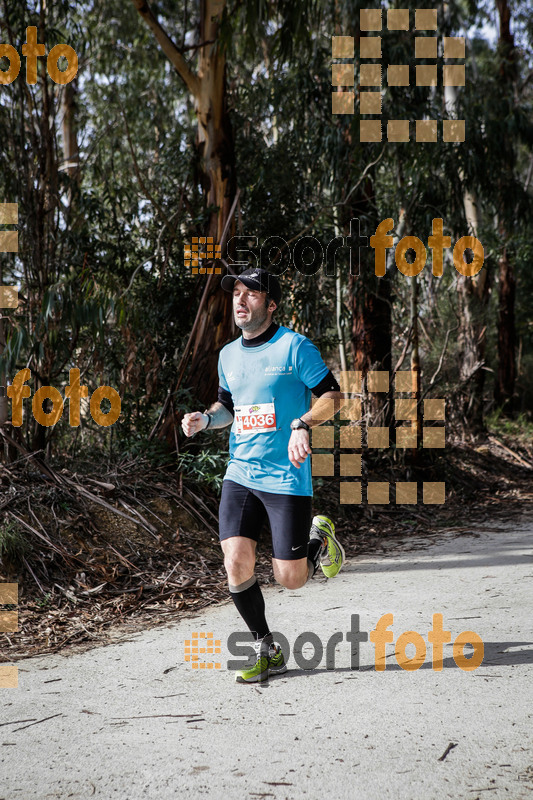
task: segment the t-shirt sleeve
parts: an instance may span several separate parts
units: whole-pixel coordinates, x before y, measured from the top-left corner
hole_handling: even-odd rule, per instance
[[[231,392],[224,374],[221,360],[219,356],[218,365],[219,384],[218,391],[218,400],[230,413],[234,414],[234,406]]]
[[[298,377],[309,388],[316,387],[327,374],[329,370],[323,360],[317,347],[307,338],[303,337],[301,341],[296,347],[294,368]]]
[[[332,391],[336,392],[340,392],[340,387],[337,381],[330,370],[326,375],[320,382],[317,386],[311,388],[313,394],[317,397],[321,397],[324,393]]]
[[[218,401],[232,414],[234,414],[234,406],[232,396],[230,392],[224,389],[219,384],[218,391]]]
[[[219,385],[224,391],[229,392],[229,386],[225,377],[221,358],[219,355],[218,363],[218,367]]]

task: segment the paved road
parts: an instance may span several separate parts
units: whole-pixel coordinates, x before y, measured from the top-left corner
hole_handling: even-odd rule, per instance
[[[273,588],[265,591],[271,625],[284,632],[291,646],[303,631],[315,633],[325,645],[335,631],[344,634],[336,649],[335,668],[327,671],[325,654],[316,669],[302,670],[291,655],[289,673],[272,679],[262,688],[238,685],[228,667],[227,636],[238,627],[236,613],[230,603],[168,626],[128,636],[125,641],[70,656],[47,656],[20,661],[18,689],[2,690],[3,707],[0,731],[0,800],[91,797],[121,800],[211,797],[240,800],[244,798],[359,798],[363,800],[518,799],[533,796],[532,709],[533,665],[531,523],[502,529],[480,529],[472,535],[447,536],[436,544],[420,543],[420,549],[353,559],[334,581],[317,580],[295,592]],[[414,672],[399,667],[394,644],[387,644],[386,670],[375,671],[373,642],[360,643],[360,670],[351,669],[351,645],[345,640],[353,615],[358,615],[362,632],[372,632],[381,616],[392,612],[394,641],[405,631],[419,632],[428,647],[425,662]],[[442,671],[433,671],[428,636],[434,613],[440,613],[453,641],[464,629],[476,632],[484,642],[484,662],[474,671],[464,671],[455,664],[451,643],[444,645]],[[222,641],[221,669],[194,669],[184,659],[184,642],[195,632],[212,633]],[[313,647],[308,643],[298,657],[313,658]],[[57,715],[33,726],[16,720],[38,720]],[[404,656],[414,655],[414,645],[408,645]],[[474,652],[473,647],[464,646],[465,658]]]

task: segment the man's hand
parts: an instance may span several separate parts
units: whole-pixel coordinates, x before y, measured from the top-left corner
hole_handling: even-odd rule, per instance
[[[290,462],[299,469],[301,464],[305,461],[308,455],[312,452],[309,443],[309,432],[302,428],[301,429],[293,430],[288,445],[288,453]]]
[[[189,437],[204,429],[208,423],[208,417],[204,414],[200,412],[192,412],[184,415],[181,423],[184,433]]]

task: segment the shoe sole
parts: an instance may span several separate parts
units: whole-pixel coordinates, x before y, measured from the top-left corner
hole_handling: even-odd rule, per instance
[[[327,520],[326,525],[332,532],[332,534],[329,534],[334,536],[335,530],[334,524],[328,518],[321,515],[316,515],[312,520],[311,527],[314,527],[323,534],[325,533],[320,526],[314,521],[323,519]]]
[[[341,552],[341,564],[338,570],[335,574],[331,576],[327,575],[324,571],[324,567],[321,566],[322,570],[324,574],[327,578],[332,578],[337,576],[342,569],[344,565],[345,561],[345,552],[343,547],[341,543],[334,537],[333,537],[336,544]],[[325,568],[328,569],[328,567]]]
[[[246,680],[239,676],[236,677],[236,682],[240,683],[241,684],[254,684],[258,682],[264,682],[268,680],[268,675],[265,677],[259,676]]]
[[[268,669],[267,674],[263,673],[250,679],[246,680],[239,675],[236,676],[236,682],[244,684],[251,684],[259,682],[267,682],[269,675],[276,675],[284,673],[287,671],[287,666],[285,663],[283,666],[278,668]]]

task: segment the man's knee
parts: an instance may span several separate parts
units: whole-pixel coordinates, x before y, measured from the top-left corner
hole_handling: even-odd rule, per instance
[[[236,555],[230,555],[224,557],[224,564],[227,575],[231,584],[237,585],[250,578],[254,571],[255,564],[253,559],[246,557],[241,558]]]
[[[254,571],[255,565],[255,553],[253,545],[238,540],[234,542],[231,538],[230,540],[226,540],[222,543],[224,555],[224,564],[230,584],[238,585],[250,578]]]
[[[302,566],[300,563],[296,564],[284,566],[274,565],[274,575],[277,582],[288,589],[296,589],[300,588],[306,583],[308,576],[307,566]]]
[[[280,580],[277,581],[283,586],[288,589],[293,590],[300,588],[306,583],[307,579],[307,575],[303,576],[285,576]]]

